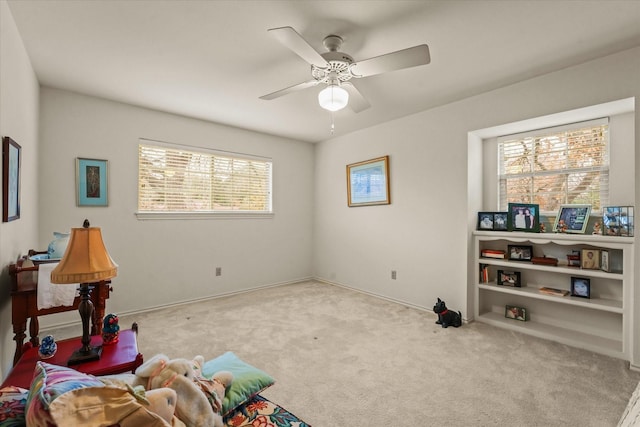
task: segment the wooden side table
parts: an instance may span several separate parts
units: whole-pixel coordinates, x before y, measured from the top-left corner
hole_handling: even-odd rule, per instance
[[[76,297],[72,306],[60,306],[43,309],[38,309],[37,302],[37,277],[39,266],[23,267],[24,261],[33,255],[43,254],[47,252],[30,250],[28,255],[23,257],[15,264],[9,265],[9,271],[11,283],[12,311],[12,320],[14,336],[16,343],[16,348],[13,362],[15,367],[22,354],[24,341],[26,337],[27,321],[29,321],[30,344],[36,348],[39,344],[39,325],[38,316],[75,310],[77,312],[81,297]],[[111,291],[110,280],[96,282],[91,297],[94,307],[91,325],[91,335],[100,335],[106,307],[106,301],[109,297]]]
[[[138,352],[137,341],[137,326],[135,323],[131,329],[119,331],[119,341],[114,344],[103,346],[102,356],[99,360],[73,365],[72,368],[81,372],[98,376],[132,372],[143,363],[143,355]],[[57,353],[49,359],[41,359],[36,346],[25,351],[2,384],[0,388],[11,385],[28,389],[32,380],[36,363],[40,360],[50,364],[66,366],[67,361],[74,351],[82,347],[81,337],[57,341]],[[91,345],[102,345],[102,338],[99,334],[91,337]]]

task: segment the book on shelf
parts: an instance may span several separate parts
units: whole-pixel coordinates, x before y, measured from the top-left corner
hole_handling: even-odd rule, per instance
[[[566,296],[570,294],[571,293],[567,290],[560,289],[548,287],[540,287],[539,291],[544,294],[556,296]]]
[[[484,249],[482,250],[481,251],[481,255],[482,257],[491,258],[504,259],[505,257],[505,251],[501,250]]]
[[[480,266],[479,279],[480,283],[488,283],[489,281],[489,266],[486,264],[480,264]]]

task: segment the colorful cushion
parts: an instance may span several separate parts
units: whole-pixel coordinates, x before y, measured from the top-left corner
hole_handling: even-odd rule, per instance
[[[255,395],[252,399],[229,414],[225,419],[225,426],[230,427],[252,427],[259,426],[282,427],[311,427],[311,426],[280,406],[270,401],[259,395]]]
[[[31,384],[26,405],[26,420],[28,425],[34,427],[47,427],[55,424],[48,410],[51,403],[59,396],[69,391],[89,387],[100,387],[105,385],[103,383],[91,375],[81,373],[71,368],[49,364],[45,362],[37,361],[34,373],[34,377]]]
[[[231,386],[227,388],[223,404],[222,415],[226,415],[262,391],[275,383],[274,379],[264,372],[248,364],[240,359],[232,352],[226,352],[226,353],[212,360],[205,362],[202,368],[203,377],[210,378],[217,372],[222,371],[230,371],[234,376]]]
[[[11,427],[24,426],[26,422],[25,417],[25,410],[28,394],[28,390],[12,386],[11,386],[0,389],[0,427]]]

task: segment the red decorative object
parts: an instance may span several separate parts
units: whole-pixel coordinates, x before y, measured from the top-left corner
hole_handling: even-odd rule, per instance
[[[128,372],[132,372],[143,363],[143,355],[138,352],[137,341],[137,325],[133,324],[133,329],[122,330],[119,336],[119,343],[104,347],[101,358],[97,360],[75,365],[72,367],[81,372],[94,375],[108,375]],[[31,383],[36,362],[40,360],[37,347],[31,347],[24,352],[3,383],[0,388],[10,385],[29,389]],[[47,359],[47,363],[65,366],[69,358],[81,343],[81,337],[57,341],[57,352],[53,357]],[[91,345],[102,345],[101,336],[91,336]]]

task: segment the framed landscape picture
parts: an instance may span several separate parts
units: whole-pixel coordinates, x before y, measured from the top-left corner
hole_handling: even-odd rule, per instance
[[[78,206],[108,206],[108,161],[95,159],[76,158],[76,198]]]
[[[348,165],[347,166],[347,181],[348,207],[390,204],[389,177],[389,155]]]

